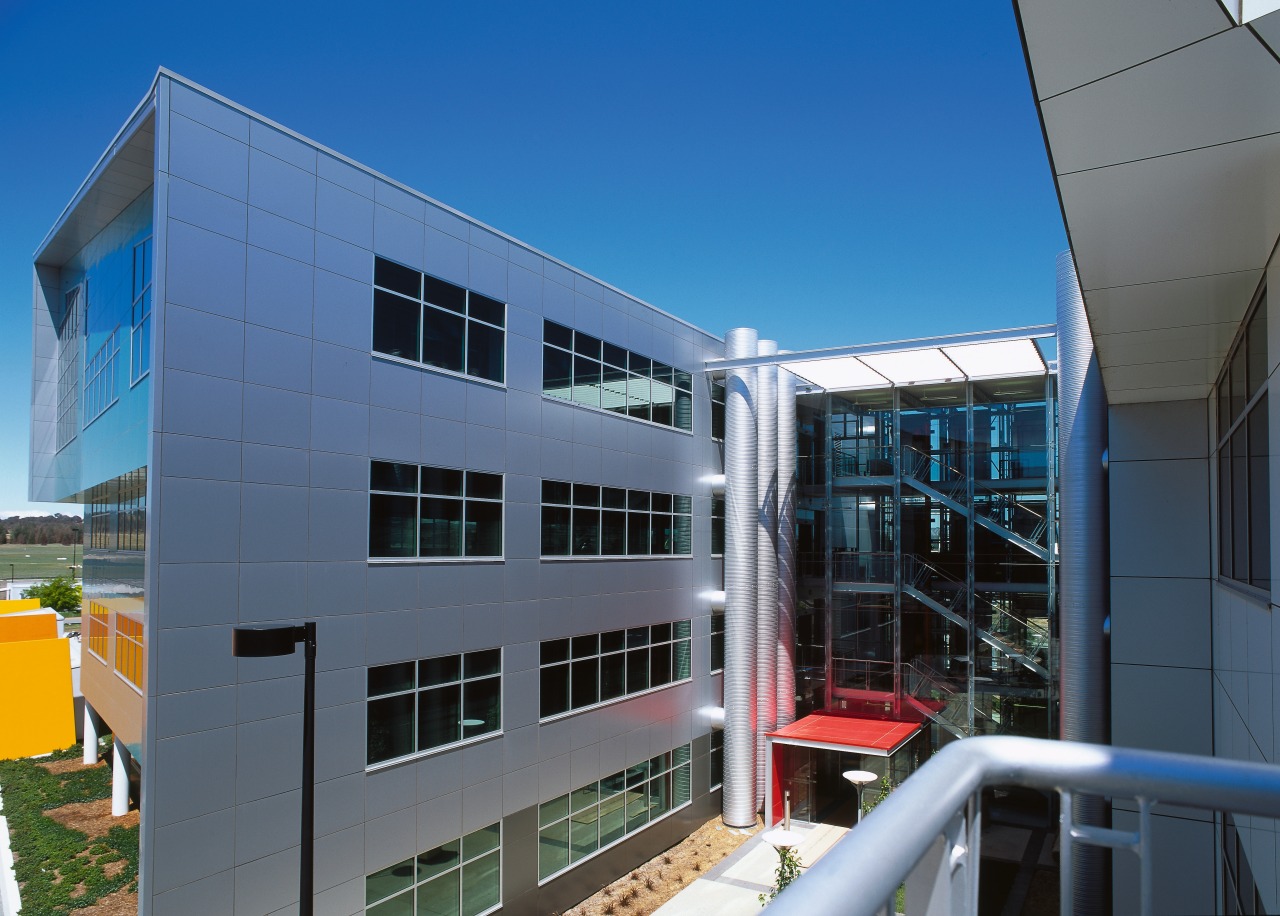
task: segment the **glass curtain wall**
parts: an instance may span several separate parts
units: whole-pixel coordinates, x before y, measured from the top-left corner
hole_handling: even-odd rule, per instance
[[[824,709],[859,715],[933,722],[935,740],[989,732],[1046,736],[1052,734],[1055,673],[1053,541],[1057,530],[1054,379],[1041,377],[801,396],[797,412],[800,465],[798,673],[801,713]]]

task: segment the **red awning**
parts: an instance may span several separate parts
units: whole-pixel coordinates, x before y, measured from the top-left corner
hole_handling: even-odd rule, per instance
[[[922,727],[920,722],[905,722],[814,713],[773,732],[767,733],[768,737],[784,743],[843,747],[883,755],[891,754]]]

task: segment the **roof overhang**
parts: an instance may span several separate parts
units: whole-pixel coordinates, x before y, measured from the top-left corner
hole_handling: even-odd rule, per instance
[[[708,360],[705,369],[716,374],[731,369],[775,364],[795,375],[812,390],[851,391],[934,383],[1044,375],[1054,369],[1039,343],[1056,337],[1056,325],[1042,325],[1034,327],[838,347],[745,358]]]
[[[880,756],[891,756],[908,742],[922,727],[921,723],[866,718],[818,713],[814,713],[767,734],[766,738],[777,743],[842,751],[849,751]]]
[[[1280,15],[1272,3],[1221,4],[1216,0],[1079,0],[1016,0],[1032,87],[1110,403],[1207,397],[1280,234]]]

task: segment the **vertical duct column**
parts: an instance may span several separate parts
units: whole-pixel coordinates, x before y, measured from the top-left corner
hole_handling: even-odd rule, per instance
[[[769,780],[766,741],[767,733],[775,730],[777,718],[777,692],[776,679],[778,624],[778,573],[777,550],[778,513],[777,436],[778,403],[777,366],[770,365],[757,368],[757,492],[758,506],[756,541],[757,612],[756,631],[756,806],[761,807]],[[775,356],[778,348],[775,341],[761,340],[758,347],[759,356]]]
[[[776,724],[779,728],[791,723],[795,717],[795,642],[796,584],[796,495],[797,479],[796,376],[780,367],[777,371],[777,481],[778,503],[777,569],[778,583],[776,683]]]
[[[1108,601],[1107,493],[1103,457],[1107,441],[1107,401],[1072,255],[1068,250],[1057,257],[1057,306],[1059,394],[1060,537],[1059,590],[1060,677],[1060,732],[1062,740],[1109,743],[1108,657],[1103,633]],[[1078,845],[1072,869],[1075,912],[1084,914],[1107,913],[1110,905],[1109,851],[1098,847]],[[1073,813],[1078,823],[1103,827],[1107,813],[1104,798],[1075,796]]]
[[[732,827],[753,827],[756,819],[755,741],[756,545],[758,507],[756,467],[757,451],[755,369],[730,369],[726,377],[725,482],[725,588],[726,596],[724,694],[724,777],[722,793],[722,812],[725,823]],[[731,329],[726,336],[726,357],[731,359],[757,356],[758,334],[751,328]]]

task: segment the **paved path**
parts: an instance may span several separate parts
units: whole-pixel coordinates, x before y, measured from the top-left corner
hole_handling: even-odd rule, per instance
[[[760,837],[763,831],[756,831],[744,844],[656,911],[654,916],[745,916],[762,913],[758,895],[770,891],[778,862],[778,852]],[[831,826],[793,823],[792,829],[803,837],[797,850],[802,866],[810,866],[829,850],[846,832],[845,828]]]

